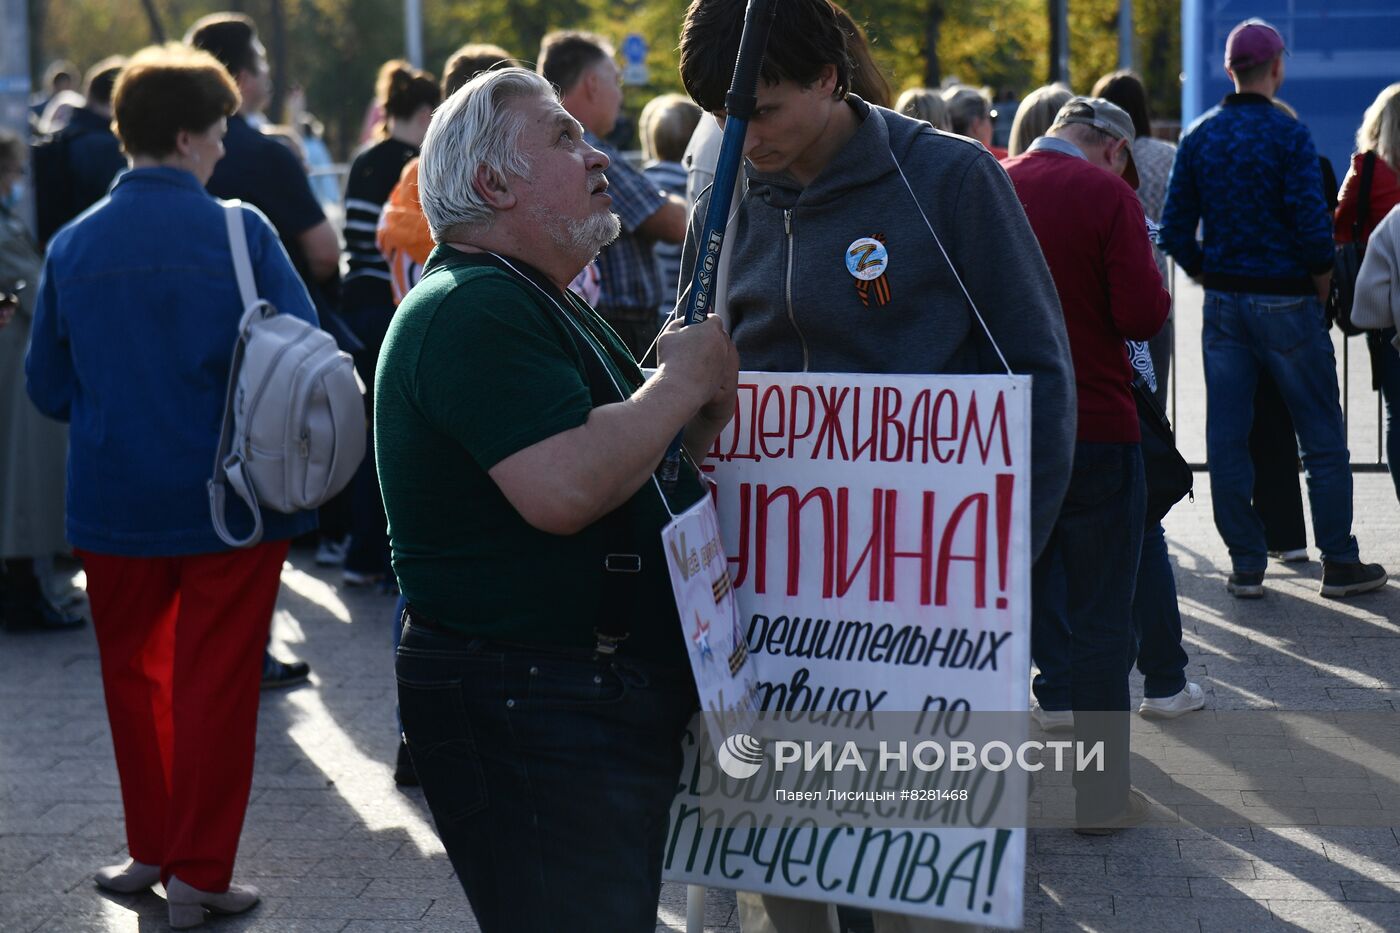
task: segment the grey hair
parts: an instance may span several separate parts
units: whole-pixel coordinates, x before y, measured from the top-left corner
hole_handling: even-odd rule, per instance
[[[526,175],[531,163],[518,143],[527,118],[507,105],[520,98],[545,97],[557,101],[557,93],[547,80],[528,70],[519,67],[484,72],[462,86],[434,112],[422,146],[419,170],[420,201],[434,241],[440,243],[453,228],[480,229],[490,228],[496,213],[477,190],[473,182],[479,166],[501,177]]]
[[[990,96],[985,90],[964,86],[954,86],[943,91],[943,98],[947,107],[948,119],[954,133],[961,135],[967,135],[973,123],[990,118],[991,108]]]
[[[936,129],[949,132],[951,126],[946,103],[938,90],[923,87],[906,89],[898,98],[894,109],[903,114],[928,123]]]
[[[642,110],[639,120],[639,133],[642,144],[644,157],[647,161],[661,161],[680,162],[690,139],[703,114],[700,108],[687,97],[677,94],[664,94],[652,99]]]
[[[1054,83],[1034,89],[1022,100],[1014,116],[1008,144],[1008,155],[1015,156],[1024,153],[1036,139],[1048,131],[1060,110],[1073,96],[1072,91],[1062,83]]]

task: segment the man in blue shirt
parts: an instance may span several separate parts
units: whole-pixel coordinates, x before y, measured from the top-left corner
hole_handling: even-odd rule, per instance
[[[324,316],[327,291],[336,292],[340,253],[338,238],[311,190],[307,175],[295,155],[279,142],[261,133],[248,119],[266,106],[272,92],[268,59],[251,20],[242,14],[214,13],[193,24],[185,42],[215,55],[227,68],[240,89],[241,103],[238,113],[228,119],[225,152],[207,186],[210,193],[225,199],[240,199],[256,205],[274,225],[297,270]]]
[[[1207,388],[1207,448],[1215,522],[1230,552],[1233,568],[1226,587],[1238,598],[1262,597],[1267,554],[1265,530],[1251,503],[1254,468],[1248,451],[1255,390],[1260,373],[1267,372],[1277,383],[1295,425],[1308,480],[1315,538],[1323,556],[1322,596],[1345,597],[1384,587],[1388,576],[1380,564],[1362,564],[1352,529],[1352,480],[1332,347],[1324,314],[1334,251],[1331,218],[1323,197],[1317,154],[1307,128],[1272,104],[1284,79],[1283,40],[1277,30],[1259,19],[1239,23],[1227,40],[1225,63],[1237,90],[1197,120],[1183,135],[1171,175],[1158,244],[1205,288],[1203,354]],[[1203,243],[1195,240],[1198,221],[1204,231]]]
[[[71,112],[68,125],[47,142],[36,148],[33,170],[37,216],[37,237],[41,247],[62,226],[106,195],[116,175],[127,167],[127,160],[112,129],[111,95],[116,79],[126,61],[123,56],[112,56],[99,62],[88,71],[84,83],[84,104]]]
[[[215,56],[228,70],[240,90],[241,102],[238,113],[228,118],[223,155],[205,188],[218,198],[243,200],[259,208],[272,224],[318,310],[323,325],[334,331],[335,316],[331,305],[339,285],[340,242],[312,192],[305,172],[293,152],[250,124],[248,116],[258,114],[270,98],[271,84],[267,55],[251,19],[241,14],[216,12],[198,20],[188,31],[184,41]],[[267,653],[264,660],[263,687],[281,687],[305,681],[310,673],[306,662],[283,662]]]
[[[620,77],[610,44],[597,35],[578,32],[555,32],[543,38],[536,71],[559,89],[563,106],[585,129],[584,140],[608,156],[610,164],[605,173],[614,213],[622,220],[622,234],[599,254],[602,290],[596,308],[640,361],[658,333],[656,308],[668,299],[653,251],[655,241],[679,245],[685,239],[687,214],[684,200],[662,192],[605,140],[617,125],[622,99]]]

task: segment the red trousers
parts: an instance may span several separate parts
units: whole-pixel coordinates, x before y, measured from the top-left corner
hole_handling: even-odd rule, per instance
[[[222,891],[228,888],[251,787],[262,659],[289,542],[277,540],[243,550],[179,557],[136,558],[82,552],[122,795],[130,856],[142,863],[161,865],[163,882],[175,875],[199,890]]]

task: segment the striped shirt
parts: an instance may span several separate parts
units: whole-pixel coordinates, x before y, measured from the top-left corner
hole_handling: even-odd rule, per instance
[[[662,300],[660,309],[663,314],[670,314],[677,295],[681,268],[681,244],[671,244],[658,242],[653,245],[653,253],[656,258],[662,280]],[[643,175],[663,191],[684,199],[686,195],[687,172],[680,162],[653,161],[643,167]]]
[[[619,151],[591,133],[585,133],[584,140],[608,156],[610,164],[605,174],[609,184],[608,192],[612,199],[612,212],[621,219],[622,233],[612,244],[603,248],[598,257],[602,280],[602,291],[597,308],[602,314],[652,312],[663,302],[663,287],[653,251],[653,242],[637,233],[638,228],[666,204],[666,200],[656,184],[627,162]]]
[[[376,244],[376,233],[384,204],[399,178],[405,164],[419,152],[416,147],[394,139],[385,139],[361,152],[353,162],[347,179],[345,197],[345,258],[348,269],[342,289],[342,308],[393,307],[389,265]]]

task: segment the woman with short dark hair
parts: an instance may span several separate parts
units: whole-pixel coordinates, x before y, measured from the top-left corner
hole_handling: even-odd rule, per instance
[[[1094,85],[1091,96],[1104,98],[1125,110],[1133,121],[1136,137],[1132,143],[1132,153],[1140,180],[1137,192],[1147,218],[1153,222],[1160,220],[1166,197],[1167,184],[1177,149],[1172,143],[1154,138],[1151,132],[1151,118],[1146,90],[1140,78],[1132,71],[1123,70],[1104,75]],[[1149,344],[1153,366],[1158,380],[1157,401],[1165,408],[1174,332],[1174,317],[1169,317],[1161,332]],[[1154,246],[1154,258],[1165,281],[1169,274],[1165,255]]]
[[[29,395],[41,412],[70,424],[66,534],[84,561],[126,821],[129,861],[97,872],[98,886],[127,894],[164,882],[172,928],[202,924],[206,909],[233,914],[253,907],[258,891],[230,881],[251,784],[262,655],[289,539],[316,527],[314,513],[266,514],[262,543],[237,551],[224,545],[212,527],[207,486],[215,460],[238,325],[243,311],[223,205],[203,189],[222,153],[226,119],[239,107],[238,91],[222,65],[206,52],[171,44],[143,50],[123,69],[114,89],[115,129],[131,164],[105,199],[52,238],[44,268],[26,368]],[[264,215],[245,205],[240,210],[258,294],[282,313],[316,322],[307,293]],[[253,518],[240,502],[233,502],[232,533],[246,536]]]

